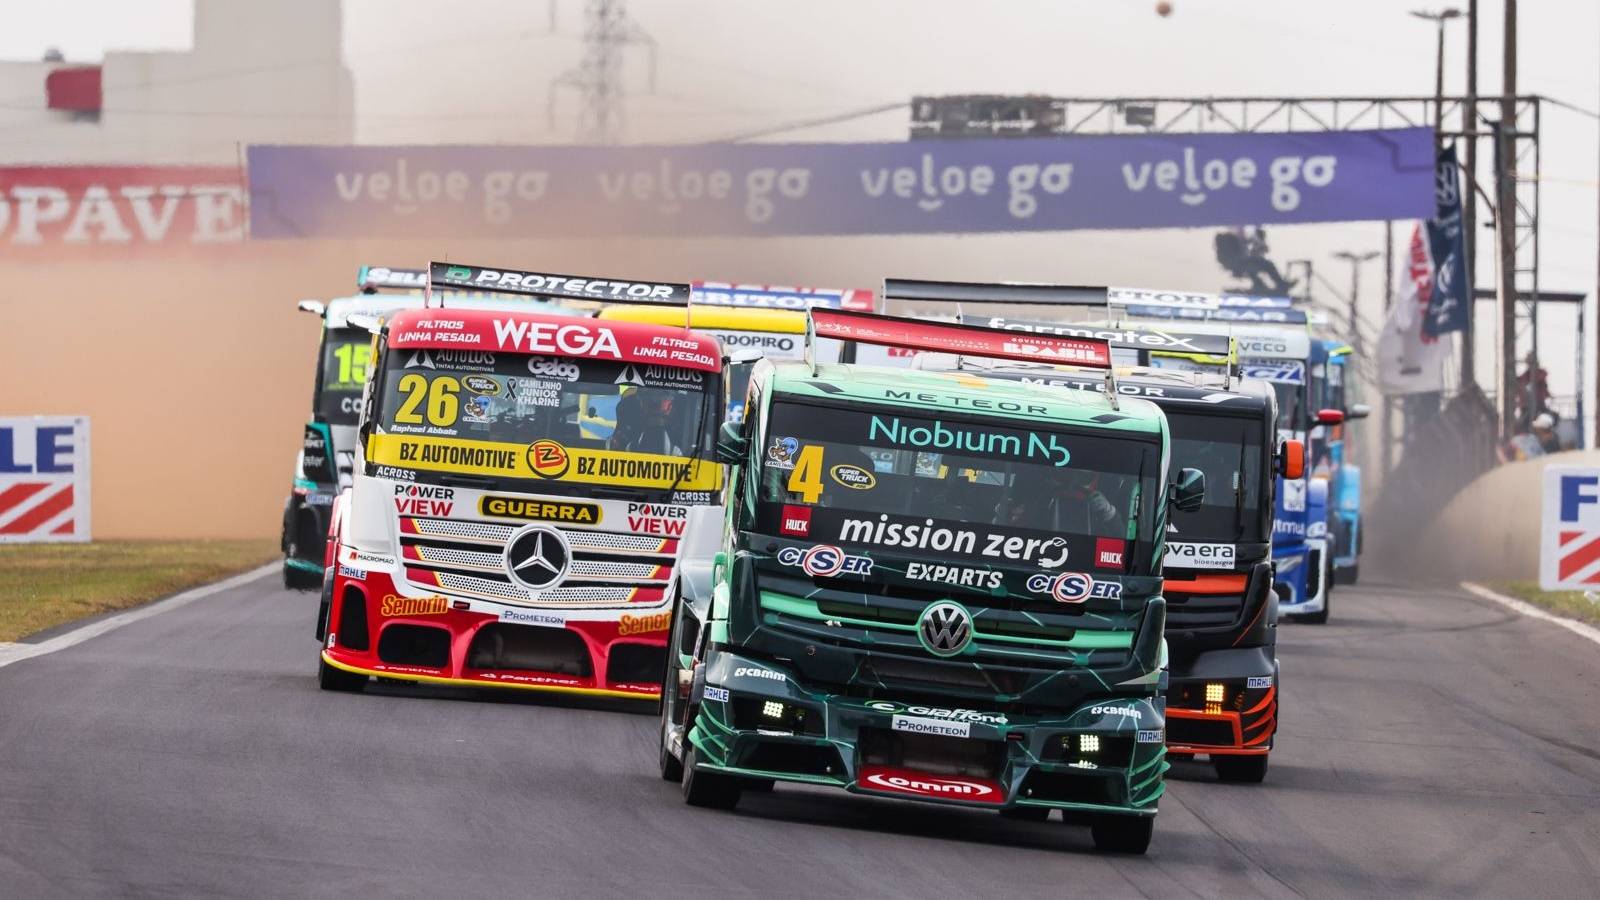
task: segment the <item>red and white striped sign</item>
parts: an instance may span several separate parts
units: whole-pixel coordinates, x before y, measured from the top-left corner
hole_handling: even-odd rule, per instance
[[[1540,574],[1541,587],[1546,590],[1582,590],[1600,587],[1600,468],[1588,466],[1548,465],[1544,470]]]
[[[90,537],[90,464],[89,421],[87,417],[41,417],[0,417],[0,542],[88,541]]]

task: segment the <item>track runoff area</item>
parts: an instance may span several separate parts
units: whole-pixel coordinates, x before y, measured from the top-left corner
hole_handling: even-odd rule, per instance
[[[1422,891],[1586,895],[1595,875],[1597,699],[1582,679],[1594,651],[1581,637],[1457,590],[1395,584],[1325,586],[1323,615],[1279,627],[1273,544],[1283,487],[1315,463],[1281,418],[1283,389],[1242,377],[1238,339],[1178,355],[1196,366],[1165,373],[1132,328],[1120,339],[909,321],[823,309],[802,317],[809,358],[747,370],[744,420],[724,423],[720,367],[675,329],[543,311],[468,311],[431,298],[368,343],[375,401],[354,424],[369,457],[333,504],[321,591],[249,577],[163,604],[96,633],[0,660],[0,745],[8,749],[0,874],[27,896],[119,892],[233,893],[252,883],[295,895],[356,886],[398,893],[551,889],[597,895],[795,890],[941,895],[1004,883],[1138,893],[1177,890],[1266,894]],[[817,359],[823,341],[931,357],[899,369]],[[1175,532],[1194,544],[1192,570],[1163,572],[1157,548]],[[494,457],[517,446],[503,473],[455,472],[447,455]],[[435,266],[430,290],[448,279],[480,285],[487,270]],[[980,287],[893,282],[888,292],[927,296]],[[553,431],[549,411],[571,408],[570,430]],[[380,435],[403,440],[374,464]],[[728,496],[725,512],[695,492]]]

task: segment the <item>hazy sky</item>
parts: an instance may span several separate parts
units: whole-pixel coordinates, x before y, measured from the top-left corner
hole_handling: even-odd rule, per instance
[[[657,43],[656,91],[650,94],[646,48],[625,51],[629,141],[703,140],[906,99],[918,93],[1033,92],[1061,95],[1399,95],[1433,93],[1434,26],[1406,15],[1416,4],[1386,0],[1175,0],[1173,14],[1163,20],[1146,0],[1021,0],[985,4],[964,0],[632,0],[632,19]],[[583,0],[345,0],[345,47],[356,79],[359,139],[375,143],[545,142],[570,139],[575,97],[558,93],[551,121],[551,81],[578,62],[581,52]],[[60,46],[70,59],[92,61],[109,49],[182,49],[189,44],[190,0],[66,0],[21,4],[14,0],[0,37],[0,58],[37,59],[45,46]],[[1596,189],[1599,122],[1580,114],[1548,108],[1544,120],[1542,286],[1592,292],[1596,279]],[[1600,1],[1526,0],[1521,4],[1519,90],[1558,98],[1589,110],[1600,109]],[[1175,245],[1207,269],[1182,287],[1216,286],[1208,231],[1142,235],[1083,234],[1080,239],[1105,249],[1105,278],[1133,279],[1150,256]],[[1334,249],[1376,247],[1382,240],[1381,225],[1278,228],[1272,236],[1275,256],[1316,258],[1338,285],[1347,283],[1347,270],[1327,258]],[[898,140],[906,135],[903,112],[785,133],[778,140]],[[1480,8],[1480,94],[1499,90],[1502,5],[1491,0]],[[1446,91],[1458,94],[1464,86],[1465,27],[1460,21],[1448,25]],[[1565,317],[1550,315],[1541,334],[1550,346],[1564,340]],[[1487,254],[1480,251],[1479,284],[1493,280]],[[1573,372],[1556,372],[1558,393],[1570,389]],[[427,117],[448,111],[447,128]],[[1553,370],[1564,360],[1548,353]]]

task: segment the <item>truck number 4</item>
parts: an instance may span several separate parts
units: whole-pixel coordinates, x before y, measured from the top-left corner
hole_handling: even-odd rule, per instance
[[[819,445],[808,445],[801,448],[787,483],[787,491],[791,494],[799,494],[805,504],[816,504],[824,488],[821,478],[823,469],[823,447]]]

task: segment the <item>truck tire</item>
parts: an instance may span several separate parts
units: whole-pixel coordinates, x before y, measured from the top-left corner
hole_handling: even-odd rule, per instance
[[[1091,825],[1091,836],[1097,849],[1106,852],[1134,854],[1145,854],[1153,836],[1154,816],[1125,816],[1109,815],[1097,818]]]
[[[669,683],[663,681],[663,702],[661,707],[659,737],[659,766],[662,780],[671,783],[682,783],[684,776],[684,763],[673,755],[668,746],[667,734],[674,724],[670,719],[670,705],[665,698]],[[668,675],[674,679],[670,686],[676,691],[676,674],[669,663]]]
[[[1357,562],[1342,568],[1336,573],[1336,580],[1343,585],[1353,585],[1357,583],[1359,579],[1360,569],[1360,564]]]
[[[356,673],[347,672],[330,665],[319,656],[318,669],[318,678],[320,689],[328,691],[359,693],[363,691],[368,681],[367,676]]]
[[[741,786],[738,779],[717,773],[697,770],[697,750],[686,738],[683,763],[684,773],[682,781],[682,791],[685,802],[689,805],[698,807],[725,810],[732,810],[740,800]]]
[[[1211,759],[1219,781],[1226,783],[1245,784],[1258,784],[1263,782],[1268,770],[1268,754],[1249,756],[1237,756],[1233,755],[1215,756]]]
[[[319,589],[322,585],[323,579],[321,573],[304,570],[290,565],[286,559],[282,574],[284,587],[289,590],[310,591]]]

